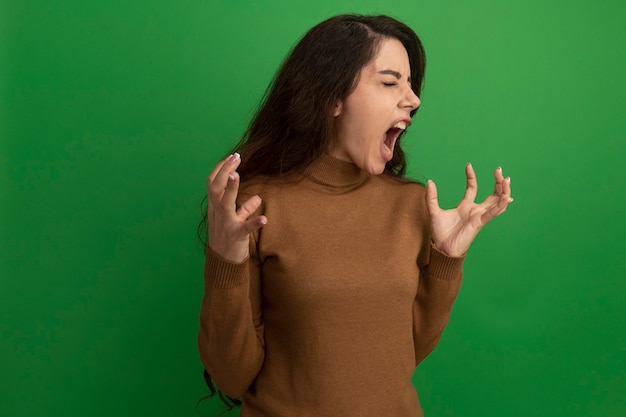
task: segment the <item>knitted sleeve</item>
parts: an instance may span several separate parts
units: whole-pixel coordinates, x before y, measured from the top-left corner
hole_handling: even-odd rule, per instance
[[[416,299],[413,308],[413,328],[416,362],[416,366],[432,352],[438,343],[450,316],[452,307],[460,288],[462,277],[462,266],[463,258],[450,258],[433,247],[430,252],[430,262],[421,269]]]
[[[413,331],[415,351],[416,366],[420,364],[436,347],[449,320],[452,307],[460,289],[462,278],[464,257],[454,258],[448,256],[437,249],[431,241],[429,216],[425,200],[425,189],[418,198],[418,203],[421,221],[422,248],[417,262],[419,267],[420,273],[416,298],[413,307]]]
[[[254,237],[251,235],[250,256],[240,264],[230,263],[207,247],[204,273],[205,289],[200,315],[200,328],[198,338],[199,353],[205,368],[221,391],[233,398],[242,397],[258,373],[264,360],[264,333],[261,310],[260,265]]]

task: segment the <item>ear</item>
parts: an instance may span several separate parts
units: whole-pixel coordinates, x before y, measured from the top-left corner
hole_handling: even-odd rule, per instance
[[[341,113],[342,109],[342,101],[339,101],[336,105],[333,113],[334,117],[338,117]]]

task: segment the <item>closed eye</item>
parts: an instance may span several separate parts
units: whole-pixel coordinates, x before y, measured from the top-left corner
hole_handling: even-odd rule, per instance
[[[382,83],[386,86],[394,86],[398,84],[395,82],[384,82]]]

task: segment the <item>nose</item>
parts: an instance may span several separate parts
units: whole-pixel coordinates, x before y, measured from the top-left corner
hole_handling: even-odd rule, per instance
[[[402,102],[402,107],[406,108],[412,111],[418,108],[421,102],[419,98],[410,86],[408,86],[406,90],[406,92]]]

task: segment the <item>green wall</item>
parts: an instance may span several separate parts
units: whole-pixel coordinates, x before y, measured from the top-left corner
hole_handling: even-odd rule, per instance
[[[242,132],[275,69],[296,39],[315,23],[338,12],[385,12],[406,21],[422,36],[429,57],[421,111],[406,140],[413,177],[438,181],[442,206],[453,206],[463,193],[463,165],[470,160],[478,171],[482,199],[490,190],[492,169],[500,164],[512,179],[515,203],[479,235],[468,257],[463,289],[440,345],[414,375],[427,416],[626,416],[626,309],[624,180],[626,129],[626,24],[626,3],[621,1],[531,0],[522,2],[442,0],[354,1],[318,0],[314,4],[289,1],[244,2],[228,1],[9,1],[0,4],[0,398],[0,416],[197,416],[196,401],[205,393],[195,344],[202,287],[202,251],[195,236],[206,175]],[[212,399],[199,406],[200,415],[219,415],[220,403]]]

